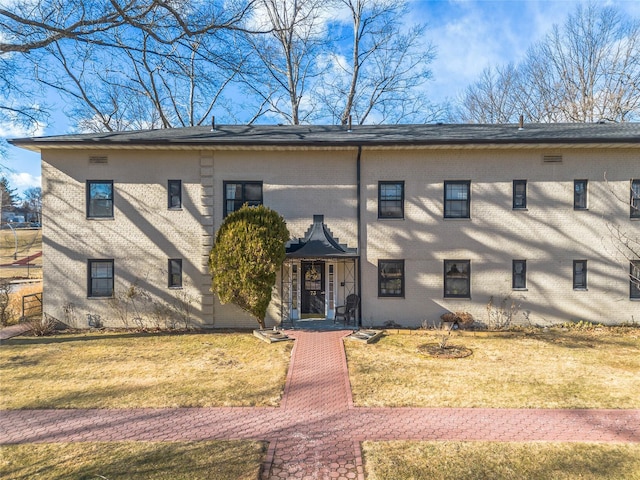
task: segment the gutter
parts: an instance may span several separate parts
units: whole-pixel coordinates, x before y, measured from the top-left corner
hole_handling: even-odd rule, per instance
[[[357,290],[360,298],[359,311],[358,326],[362,326],[363,310],[363,303],[362,299],[363,297],[361,289],[362,285],[361,279],[362,277],[362,248],[361,237],[362,239],[361,230],[362,226],[361,213],[361,161],[362,145],[358,145],[356,164],[356,184],[357,206],[357,249],[359,257],[357,264]]]

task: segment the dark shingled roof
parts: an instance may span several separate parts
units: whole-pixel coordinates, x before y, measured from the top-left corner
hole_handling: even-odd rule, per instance
[[[369,125],[355,125],[350,132],[346,126],[327,126],[315,125],[301,126],[279,125],[219,125],[212,131],[211,127],[199,127],[64,135],[56,136],[12,139],[10,143],[21,147],[33,149],[70,146],[85,146],[89,148],[101,146],[194,146],[330,146],[334,147],[363,145],[372,146],[451,145],[492,144],[570,144],[593,143],[640,143],[640,123],[603,123],[577,124],[525,124],[521,130],[518,125],[474,124]]]
[[[334,238],[331,232],[325,224],[323,215],[313,215],[313,223],[309,228],[304,237],[287,242],[286,247],[286,255],[290,258],[312,258],[335,257],[353,257],[357,256],[357,252],[355,248],[350,248],[344,244],[340,244],[338,239]]]

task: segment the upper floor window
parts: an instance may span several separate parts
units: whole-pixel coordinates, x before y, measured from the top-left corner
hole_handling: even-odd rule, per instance
[[[444,218],[470,218],[470,181],[445,181],[444,188]]]
[[[527,209],[527,180],[513,180],[513,209]]]
[[[385,181],[381,181],[378,185],[378,218],[404,218],[404,182],[402,181],[393,182]]]
[[[444,260],[444,297],[463,298],[470,298],[470,260]]]
[[[114,292],[114,259],[105,259],[103,260],[88,260],[88,297],[112,297]]]
[[[182,259],[168,259],[168,284],[169,288],[178,288],[182,287]]]
[[[113,181],[99,180],[87,180],[86,185],[86,212],[87,218],[113,218]]]
[[[640,218],[640,179],[633,179],[631,182],[630,208],[630,218]]]
[[[251,206],[257,206],[263,204],[263,183],[259,181],[224,181],[225,200],[224,207],[224,214],[225,218],[229,214],[241,208],[245,203]]]
[[[181,180],[168,180],[168,209],[182,209],[182,184]]]
[[[588,180],[584,179],[582,180],[574,180],[574,209],[587,209],[587,198],[588,184]]]
[[[404,297],[404,260],[379,260],[378,265],[378,297]]]
[[[630,299],[640,299],[640,260],[635,260],[630,262]]]
[[[573,288],[575,289],[582,290],[587,289],[587,260],[573,260]]]
[[[512,289],[526,289],[526,260],[512,260]]]

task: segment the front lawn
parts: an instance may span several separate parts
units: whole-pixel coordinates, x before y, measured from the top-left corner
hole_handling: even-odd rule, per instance
[[[459,359],[434,358],[418,352],[418,346],[439,341],[441,335],[430,332],[414,332],[410,334],[388,334],[375,343],[367,345],[349,341],[345,342],[354,404],[358,406],[471,407],[502,408],[640,408],[640,338],[640,330],[631,328],[599,328],[586,331],[560,329],[536,330],[507,335],[495,333],[473,336],[468,331],[462,336],[452,335],[448,344],[462,345],[473,350],[472,356]]]
[[[640,444],[521,442],[420,442],[394,441],[390,442],[363,442],[363,451],[366,475],[367,480],[486,480],[511,480],[516,479],[539,480],[605,480],[640,479]]]
[[[98,480],[102,479],[117,480],[253,480],[257,478],[266,449],[266,443],[250,441],[208,441],[204,442],[106,442],[35,444],[1,446],[0,471],[4,480],[30,480],[36,478],[55,480],[77,479]]]
[[[18,337],[4,342],[0,350],[0,409],[85,408],[134,408],[244,406],[277,406],[282,397],[292,342],[268,344],[247,333],[156,334],[157,333],[88,333],[47,337]]]

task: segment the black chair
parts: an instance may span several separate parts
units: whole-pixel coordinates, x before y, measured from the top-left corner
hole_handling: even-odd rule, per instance
[[[355,325],[356,314],[359,304],[359,296],[355,294],[350,294],[346,297],[346,301],[345,305],[337,306],[335,310],[334,324],[341,318],[346,326],[348,324],[353,320]]]

